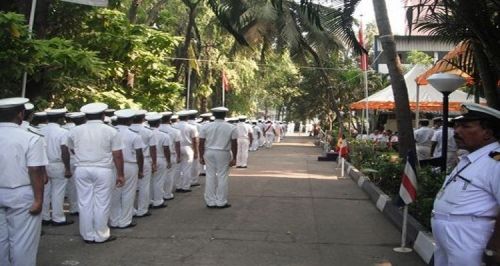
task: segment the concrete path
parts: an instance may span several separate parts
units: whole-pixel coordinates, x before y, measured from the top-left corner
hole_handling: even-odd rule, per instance
[[[259,265],[307,266],[324,265],[425,265],[415,253],[399,254],[391,250],[399,245],[400,233],[375,207],[353,181],[337,177],[339,173],[333,162],[318,162],[319,148],[313,147],[313,138],[294,136],[268,150],[261,150],[250,154],[249,169],[232,169],[230,181],[230,202],[233,207],[226,209],[207,209],[202,199],[203,186],[195,188],[191,193],[177,195],[167,208],[153,211],[153,216],[137,219],[138,227],[124,230],[113,230],[112,234],[118,237],[116,241],[99,245],[87,245],[80,239],[77,223],[64,227],[44,227],[45,234],[41,240],[38,258],[39,265],[194,265],[220,266]]]

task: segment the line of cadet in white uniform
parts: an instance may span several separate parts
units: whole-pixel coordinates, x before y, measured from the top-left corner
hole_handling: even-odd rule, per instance
[[[235,165],[239,168],[247,168],[248,151],[254,151],[263,146],[270,148],[273,142],[279,142],[286,131],[286,125],[270,122],[252,121],[253,126],[246,122],[246,116],[235,119],[225,119],[228,109],[224,107],[213,108],[211,113],[201,115],[203,121],[196,123],[197,110],[185,110],[178,112],[148,113],[143,110],[124,109],[115,112],[110,125],[104,123],[108,106],[102,102],[84,105],[79,112],[68,113],[66,109],[52,109],[37,113],[33,119],[36,127],[27,122],[35,107],[25,98],[0,99],[0,145],[9,152],[0,157],[0,166],[3,171],[0,175],[0,265],[36,265],[36,255],[41,232],[41,224],[57,226],[70,225],[73,221],[67,220],[63,210],[64,198],[68,195],[69,215],[79,215],[79,227],[82,238],[88,244],[104,243],[117,239],[110,234],[110,228],[121,229],[136,226],[134,219],[151,215],[150,210],[167,207],[165,202],[174,198],[174,193],[186,193],[191,191],[191,187],[200,185],[199,180],[200,173],[206,174],[204,198],[207,208],[221,209],[231,207],[227,200],[229,167]]]

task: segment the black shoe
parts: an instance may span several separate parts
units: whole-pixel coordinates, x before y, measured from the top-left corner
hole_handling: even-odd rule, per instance
[[[63,222],[56,222],[52,221],[52,226],[63,226],[70,225],[74,223],[74,221],[71,221],[67,220]]]
[[[177,192],[182,193],[188,193],[192,191],[193,190],[187,189],[179,189],[179,191]]]
[[[236,168],[244,168],[241,166],[236,166]]]
[[[47,226],[47,225],[51,225],[52,223],[52,221],[50,220],[42,220],[42,225]]]
[[[85,240],[83,241],[87,244],[95,244],[96,242],[92,240]]]
[[[249,168],[246,166],[242,166],[239,168]]]
[[[163,198],[164,201],[167,201],[172,200],[176,197],[173,197],[169,198]]]
[[[175,192],[177,192],[182,193],[183,189],[176,189]]]
[[[219,209],[230,208],[231,206],[231,204],[227,203],[225,205],[221,206],[217,206],[215,207]]]
[[[101,242],[99,242],[93,241],[93,244],[101,244],[113,241],[117,239],[115,236],[109,235],[111,236],[107,239]]]
[[[69,215],[72,216],[79,216],[79,212],[70,212]]]
[[[206,176],[206,173],[200,173],[199,177],[200,176]]]
[[[136,215],[133,217],[139,218],[148,217],[146,216],[150,216],[153,214],[150,212],[148,212],[142,215]]]
[[[149,208],[153,209],[157,209],[166,208],[167,206],[167,204],[163,203],[163,204],[156,206],[154,206],[154,205]]]
[[[214,209],[218,207],[215,205],[206,205],[206,207],[210,209]]]
[[[199,183],[195,183],[190,185],[192,186],[190,187],[196,187],[202,185]]]
[[[128,225],[123,227],[111,227],[109,228],[118,229],[123,229],[132,228],[138,225],[137,224],[137,223],[133,221]]]

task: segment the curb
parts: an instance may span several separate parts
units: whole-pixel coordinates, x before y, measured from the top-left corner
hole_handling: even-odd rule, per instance
[[[349,162],[345,161],[345,167],[344,165],[346,175],[356,182],[361,189],[367,193],[371,200],[376,206],[378,210],[384,214],[400,231],[402,227],[403,215],[402,211],[399,207],[392,203],[392,199],[369,180],[369,178],[352,166]],[[419,222],[410,215],[408,215],[407,226],[407,240],[409,244],[413,245],[413,248],[427,265],[434,265],[433,258],[435,243],[431,233],[426,230]]]

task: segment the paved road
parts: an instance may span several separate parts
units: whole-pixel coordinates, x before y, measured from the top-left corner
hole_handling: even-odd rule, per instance
[[[228,209],[207,209],[202,199],[202,187],[195,188],[192,193],[177,195],[167,208],[154,211],[151,217],[137,219],[138,227],[112,232],[119,240],[101,245],[86,245],[79,236],[77,224],[65,227],[44,227],[45,234],[41,240],[38,260],[40,265],[194,265],[220,266],[259,265],[307,266],[324,265],[425,265],[415,253],[401,254],[393,252],[392,248],[398,245],[400,236],[398,231],[373,205],[365,194],[349,179],[338,178],[339,173],[331,162],[319,162],[315,159],[321,151],[312,145],[312,138],[293,136],[269,150],[261,150],[250,154],[249,169],[232,169],[230,181],[230,201],[233,206]]]

